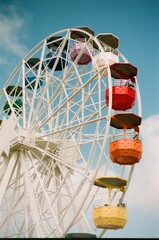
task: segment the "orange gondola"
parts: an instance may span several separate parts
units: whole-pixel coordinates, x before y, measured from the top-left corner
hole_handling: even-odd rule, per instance
[[[141,118],[138,116],[132,113],[120,113],[122,114],[117,114],[111,117],[111,126],[116,128],[119,129],[124,129],[124,133],[122,137],[114,141],[110,142],[109,149],[110,159],[115,163],[123,165],[131,165],[139,162],[142,156],[142,142],[140,138],[135,138],[134,135],[135,131],[139,132],[139,126],[141,123]],[[126,129],[132,129],[130,128],[134,128],[134,133],[130,134],[130,138],[128,138],[126,133]]]

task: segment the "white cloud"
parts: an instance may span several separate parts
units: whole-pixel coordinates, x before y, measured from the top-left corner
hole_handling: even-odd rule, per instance
[[[138,210],[146,215],[157,216],[159,220],[159,115],[155,115],[143,120],[140,128],[142,139],[143,148],[143,152],[142,157],[140,161],[135,167],[134,173],[124,200],[126,200],[128,208],[133,211],[138,212]]]
[[[130,207],[142,209],[148,213],[155,213],[159,215],[159,185],[158,187],[159,181],[159,115],[154,115],[156,116],[151,116],[144,120],[143,121],[141,126],[141,130],[143,146],[143,155],[140,163],[136,164],[135,169],[131,183],[127,193],[128,205]]]
[[[17,14],[17,11],[15,7],[10,5],[8,5],[7,8],[7,13],[9,14],[5,14],[5,10],[3,13],[1,8],[0,17],[0,48],[2,48],[2,50],[6,50],[14,54],[19,57],[24,57],[27,51],[26,45],[22,43],[23,35],[25,32],[25,22],[23,18]],[[1,58],[3,57],[1,56],[0,56]]]
[[[142,139],[143,145],[143,155],[141,160],[135,167],[134,173],[127,192],[125,199],[127,203],[127,223],[125,227],[121,230],[113,232],[109,231],[106,234],[107,237],[144,238],[158,238],[159,211],[159,156],[159,115],[153,115],[142,121],[141,130]]]

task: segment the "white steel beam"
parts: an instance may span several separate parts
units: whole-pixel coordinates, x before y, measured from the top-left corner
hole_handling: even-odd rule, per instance
[[[20,153],[20,159],[22,167],[24,174],[25,188],[26,192],[26,196],[28,196],[28,199],[30,203],[29,205],[31,210],[32,215],[35,226],[36,231],[37,235],[38,238],[42,238],[46,237],[42,224],[40,213],[38,207],[38,205],[35,194],[33,187],[33,185],[30,174],[29,169],[27,164],[27,160],[24,154]]]
[[[10,180],[13,173],[13,170],[15,166],[17,158],[17,155],[15,151],[12,156],[9,160],[9,162],[4,176],[1,182],[0,187],[0,206],[1,206],[4,196],[8,186]]]

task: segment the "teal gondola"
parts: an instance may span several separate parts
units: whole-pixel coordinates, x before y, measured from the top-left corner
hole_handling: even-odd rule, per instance
[[[15,111],[16,115],[21,113],[22,111],[21,107],[22,109],[22,103],[21,99],[19,99],[15,100],[15,102],[13,103],[13,107]],[[3,108],[6,114],[7,113],[9,115],[11,115],[12,111],[10,106],[8,102],[7,100]]]
[[[37,76],[36,76],[35,72],[31,71],[31,73],[30,71],[25,79],[25,86],[30,89],[31,89],[31,90],[35,88]],[[40,86],[42,86],[43,82],[40,78],[38,85],[37,86],[38,89]]]

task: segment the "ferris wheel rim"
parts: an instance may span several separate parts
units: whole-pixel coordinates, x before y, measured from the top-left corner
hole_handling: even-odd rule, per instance
[[[62,100],[57,108],[50,114],[54,105],[60,100],[60,95],[54,94],[52,98],[44,100],[45,93],[47,93],[47,87],[45,86],[46,91],[40,89],[39,94],[35,89],[39,87],[37,82],[35,86],[34,93],[29,94],[31,91],[27,89],[28,93],[23,96],[26,106],[25,108],[26,114],[19,118],[22,122],[25,117],[25,124],[19,128],[23,133],[19,135],[20,139],[11,146],[12,151],[18,150],[18,147],[22,147],[23,151],[27,151],[27,147],[32,152],[31,157],[36,157],[42,160],[44,160],[50,157],[57,165],[53,171],[57,173],[56,180],[58,182],[58,174],[67,168],[84,177],[83,178],[79,185],[79,189],[84,187],[84,181],[90,181],[88,188],[76,211],[73,218],[65,229],[60,231],[61,236],[64,236],[71,228],[74,223],[78,219],[77,215],[84,216],[85,212],[82,212],[82,208],[88,197],[88,195],[92,190],[95,178],[96,178],[100,168],[109,136],[110,120],[112,112],[112,100],[110,96],[110,103],[107,107],[107,114],[104,116],[100,116],[101,112],[105,110],[106,106],[100,106],[99,102],[101,98],[100,93],[94,91],[97,85],[100,90],[100,82],[101,78],[100,76],[102,69],[95,73],[92,78],[89,75],[88,70],[83,70],[89,77],[85,83],[82,79],[82,73],[79,73],[78,67],[73,63],[71,67],[74,69],[77,74],[76,80],[78,84],[78,90],[68,90],[72,83],[73,79],[70,80],[71,84],[66,88],[63,83],[63,78],[59,85],[59,89],[63,89],[63,93],[61,95]],[[88,144],[92,141],[89,151],[92,152],[93,143],[97,142],[99,146],[100,150],[95,170],[90,177],[90,170],[89,165],[84,169],[85,173],[80,172],[82,168],[78,170],[76,167],[74,167],[64,159],[64,155],[58,156],[55,152],[51,153],[47,150],[50,143],[55,144],[55,150],[58,150],[59,146],[63,144],[55,141],[49,140],[53,134],[58,135],[64,138],[66,133],[70,131],[68,136],[71,137],[71,134],[77,134],[79,140],[86,122],[88,126],[94,123],[95,129],[93,133],[95,137],[93,138],[90,133],[87,138],[89,139]],[[6,88],[12,81],[17,73],[22,69],[23,73],[25,64],[30,58],[29,56],[33,56],[41,45],[41,52],[45,50],[46,42],[50,37],[58,35],[62,32],[66,32],[66,35],[71,31],[77,30],[88,34],[89,38],[93,39],[99,47],[99,51],[104,52],[102,45],[97,40],[95,36],[77,28],[70,28],[56,32],[50,35],[37,44],[24,58],[18,65],[11,75],[3,89],[0,95],[2,95]],[[89,98],[90,102],[85,109],[94,112],[88,117],[84,115],[84,122],[82,122],[82,108],[80,104],[84,106]],[[108,86],[111,95],[112,87],[112,79],[109,65],[107,69],[108,73]],[[72,100],[80,93],[84,95],[85,89],[87,93],[84,100],[80,100],[77,98],[76,102]],[[97,134],[99,131],[99,126],[102,121],[106,121],[106,125],[97,138]],[[52,128],[52,133],[50,130],[50,122],[54,117],[57,127],[58,128]],[[65,111],[71,116],[66,126],[63,123],[62,117],[67,118]],[[35,138],[35,143],[31,143],[29,144],[22,141],[26,140],[31,142],[32,138],[29,138],[29,134],[33,134]],[[54,78],[54,84],[58,79],[54,71],[50,71]],[[92,99],[93,93],[98,95],[99,100]],[[95,78],[100,78],[95,85],[91,85]],[[33,99],[38,99],[37,103],[29,100],[32,96]],[[128,178],[128,182],[130,182],[132,175],[132,170]],[[93,91],[87,89],[87,85],[92,87]],[[83,141],[80,146],[84,146],[87,142]],[[34,103],[36,103],[37,111],[33,107]],[[50,88],[54,85],[48,81]],[[81,158],[86,164],[86,159],[85,161],[81,153]],[[65,149],[69,149],[69,145],[62,148]],[[27,109],[33,109],[31,114]],[[40,65],[44,61],[40,58]],[[79,111],[75,111],[75,104]],[[33,133],[35,129],[38,134],[37,135]],[[68,91],[65,98],[62,96]],[[46,115],[47,113],[49,117],[45,116],[42,118],[43,114]],[[91,153],[89,158],[94,157],[92,153]],[[60,185],[58,189],[62,189],[62,185]],[[127,189],[123,194],[122,198],[124,197]],[[58,121],[60,121],[60,128],[58,125]],[[60,224],[63,220],[58,220]],[[68,109],[71,105],[71,111]],[[70,39],[67,35],[66,39]],[[99,116],[94,119],[97,114]],[[44,128],[48,128],[47,132]],[[87,135],[83,133],[83,137]],[[76,145],[76,141],[72,146]],[[77,198],[75,194],[73,198]],[[23,84],[23,89],[26,88]],[[77,120],[77,125],[74,124]],[[72,202],[75,205],[74,199]],[[42,144],[44,147],[40,148]],[[47,101],[51,101],[48,104]],[[44,110],[46,106],[47,110]],[[16,113],[14,117],[17,117]],[[37,120],[38,116],[40,120]],[[29,123],[27,125],[27,119]],[[61,170],[59,169],[61,164]],[[133,165],[131,169],[134,169]],[[40,133],[37,131],[41,130]],[[16,86],[18,86],[19,81]],[[56,117],[58,115],[61,117]],[[39,141],[41,145],[39,145]]]

